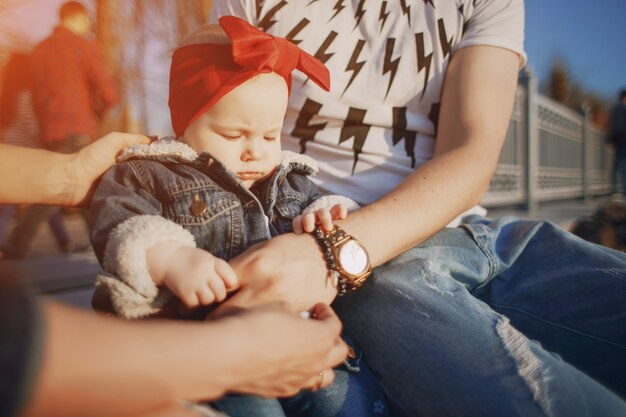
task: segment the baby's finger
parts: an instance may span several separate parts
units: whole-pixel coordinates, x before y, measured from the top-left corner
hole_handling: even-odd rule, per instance
[[[307,213],[302,216],[302,227],[305,232],[310,233],[315,229],[315,214],[313,213]]]
[[[207,284],[210,290],[215,296],[215,301],[220,302],[226,298],[227,294],[227,290],[224,282],[221,276],[215,274],[211,274],[207,281]]]
[[[196,294],[201,305],[207,305],[211,304],[216,301],[216,297],[210,287],[208,285],[206,286],[201,286],[196,292]]]
[[[230,265],[225,261],[219,258],[215,265],[215,271],[219,276],[223,282],[227,290],[233,290],[239,288],[239,280],[236,274]]]
[[[199,305],[199,301],[197,296],[195,292],[187,294],[185,296],[181,297],[181,300],[187,309],[192,309]]]
[[[301,234],[303,233],[302,220],[303,215],[298,215],[292,219],[292,225],[293,233],[297,234]]]
[[[345,219],[347,216],[348,210],[347,212],[347,207],[341,204],[335,204],[331,209],[332,220],[336,220]]]
[[[318,221],[322,226],[325,230],[330,230],[333,228],[333,224],[331,214],[329,210],[325,208],[324,208],[317,211],[316,214]]]

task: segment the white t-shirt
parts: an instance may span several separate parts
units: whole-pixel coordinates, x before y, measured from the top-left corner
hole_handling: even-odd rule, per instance
[[[509,49],[517,53],[525,60],[523,49],[523,31],[524,17],[522,0],[318,0],[214,0],[211,21],[215,22],[222,15],[235,15],[243,18],[266,32],[290,39],[326,64],[331,74],[331,91],[327,94],[297,70],[294,74],[291,97],[282,137],[284,148],[307,154],[318,161],[320,170],[317,180],[323,190],[347,196],[362,204],[368,204],[390,191],[417,167],[432,158],[443,78],[451,55],[459,48],[472,45],[489,45]]]

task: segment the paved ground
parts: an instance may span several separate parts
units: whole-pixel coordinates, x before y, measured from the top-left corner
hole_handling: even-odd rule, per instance
[[[95,255],[91,251],[75,254],[63,254],[57,248],[47,226],[42,224],[28,257],[20,260],[6,260],[0,261],[0,276],[5,267],[10,267],[20,272],[22,276],[30,280],[45,297],[51,297],[59,301],[85,308],[89,308],[95,277],[100,268]],[[577,218],[591,214],[605,199],[586,201],[574,200],[540,204],[538,210],[531,212],[514,208],[494,208],[489,210],[488,217],[498,217],[506,215],[512,215],[523,218],[550,220],[565,228],[569,228],[573,221]],[[88,245],[87,230],[79,214],[68,214],[66,218],[66,223],[71,234],[79,245]]]

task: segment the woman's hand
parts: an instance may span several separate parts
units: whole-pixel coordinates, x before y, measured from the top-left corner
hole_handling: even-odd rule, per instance
[[[150,138],[145,135],[113,132],[97,140],[74,154],[70,155],[72,157],[68,168],[69,186],[73,188],[66,193],[68,200],[64,205],[73,205],[88,206],[90,200],[99,178],[108,168],[115,164],[117,156],[125,147],[136,144],[146,144],[150,142]]]
[[[230,385],[229,392],[247,393],[270,397],[279,397],[292,396],[302,389],[317,389],[331,384],[335,378],[331,368],[340,363],[347,355],[347,347],[340,337],[341,324],[338,318],[328,305],[316,304],[312,311],[312,319],[304,319],[296,313],[288,312],[279,302],[250,309],[232,308],[224,312],[226,316],[216,322],[225,324],[223,332],[231,332],[242,341],[237,345],[237,354],[241,360],[231,359],[229,375],[236,378]]]
[[[248,307],[274,301],[283,302],[294,311],[303,311],[311,309],[317,302],[331,303],[336,294],[335,282],[331,278],[320,248],[314,237],[309,234],[283,234],[253,246],[229,262],[240,280],[241,289],[215,312],[231,306]]]

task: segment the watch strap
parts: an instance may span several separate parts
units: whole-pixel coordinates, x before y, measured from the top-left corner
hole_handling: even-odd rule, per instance
[[[326,263],[330,273],[338,277],[336,286],[337,290],[337,296],[344,296],[347,292],[346,283],[345,279],[341,279],[341,276],[335,260],[335,256],[329,239],[326,236],[322,229],[317,226],[314,230],[313,234],[316,238],[316,240],[320,246]]]

